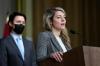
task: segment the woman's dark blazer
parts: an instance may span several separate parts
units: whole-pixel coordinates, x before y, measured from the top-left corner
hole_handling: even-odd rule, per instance
[[[37,53],[37,61],[40,61],[44,59],[49,58],[51,53],[59,51],[63,51],[61,47],[58,43],[58,42],[54,36],[52,32],[46,31],[48,32],[41,32],[38,36],[36,47]],[[66,43],[65,45],[65,42],[62,40],[67,50],[68,50],[72,49],[68,47]]]

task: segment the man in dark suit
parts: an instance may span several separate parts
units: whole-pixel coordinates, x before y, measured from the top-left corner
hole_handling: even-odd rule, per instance
[[[22,33],[26,24],[26,16],[24,14],[17,12],[12,13],[9,17],[9,23],[8,21],[10,28],[11,26],[12,30],[9,36],[5,38],[1,41],[0,48],[0,66],[36,66],[36,59],[35,54],[34,50],[35,51],[32,45],[32,42],[28,40],[23,37],[22,38]]]

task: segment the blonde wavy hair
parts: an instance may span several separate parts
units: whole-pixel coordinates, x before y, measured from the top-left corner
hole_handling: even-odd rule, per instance
[[[50,8],[46,10],[43,16],[43,23],[44,21],[43,27],[44,25],[45,30],[50,31],[52,31],[52,27],[51,23],[53,20],[54,14],[55,16],[55,12],[60,11],[64,13],[66,16],[66,14],[63,8],[59,7],[52,7],[54,8]],[[70,43],[70,39],[68,35],[68,32],[67,27],[63,30],[62,30],[60,35],[65,41],[69,48],[71,48]],[[66,19],[66,21],[67,21],[67,20]]]

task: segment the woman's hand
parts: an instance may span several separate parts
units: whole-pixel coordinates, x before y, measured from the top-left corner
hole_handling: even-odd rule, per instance
[[[55,59],[57,62],[60,62],[64,59],[62,57],[63,53],[61,52],[55,52],[51,54],[50,57]]]

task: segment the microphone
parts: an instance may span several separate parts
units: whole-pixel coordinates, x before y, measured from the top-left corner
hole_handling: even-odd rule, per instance
[[[72,29],[69,31],[71,34],[79,34],[79,33]]]

